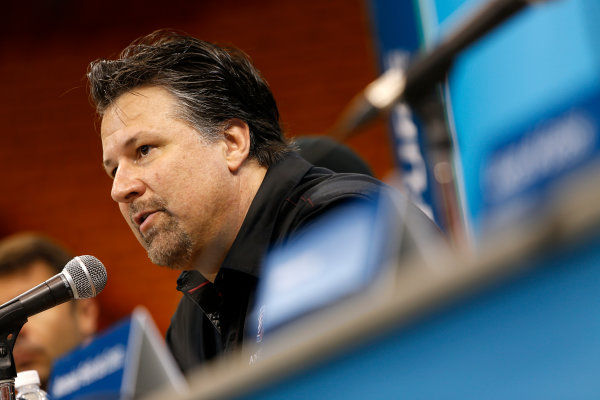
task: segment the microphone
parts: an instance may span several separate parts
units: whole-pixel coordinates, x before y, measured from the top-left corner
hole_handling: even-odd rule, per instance
[[[475,12],[460,26],[449,33],[435,48],[420,55],[405,69],[394,66],[370,84],[352,100],[336,123],[329,135],[342,140],[365,125],[379,115],[388,111],[398,102],[403,99],[409,102],[417,101],[424,95],[428,95],[435,85],[445,77],[454,59],[459,52],[529,4],[548,0],[489,0],[485,6],[481,7]]]
[[[82,299],[94,297],[103,290],[106,284],[107,274],[104,265],[95,257],[88,255],[83,255],[74,258],[68,262],[60,273],[0,306],[0,332],[16,323],[24,323],[29,317],[72,299]]]

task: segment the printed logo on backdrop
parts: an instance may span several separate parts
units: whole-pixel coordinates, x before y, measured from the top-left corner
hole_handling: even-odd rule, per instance
[[[391,112],[391,125],[394,141],[394,149],[396,158],[402,173],[402,185],[411,199],[425,214],[434,220],[434,215],[431,200],[428,178],[428,173],[419,138],[419,131],[414,119],[413,114],[409,106],[401,102],[394,106]],[[405,69],[409,63],[410,53],[402,50],[392,50],[387,52],[383,62],[386,69],[395,68]]]
[[[123,377],[125,373],[129,338],[132,324],[131,319],[126,319],[96,336],[90,343],[76,349],[57,360],[54,364],[49,385],[49,393],[52,398],[62,400],[74,400],[95,394],[118,399],[121,391]]]
[[[424,152],[424,140],[419,122],[408,105],[400,103],[390,110],[390,139],[399,176],[400,184],[408,196],[423,212],[436,221],[439,212],[436,208],[431,181],[432,173]],[[419,51],[421,44],[419,22],[417,21],[418,9],[416,1],[367,0],[372,21],[373,34],[375,46],[378,50],[378,58],[382,72],[392,68],[405,69],[413,55]]]
[[[524,135],[509,143],[498,147],[491,155],[481,174],[481,186],[483,190],[484,202],[488,216],[486,225],[490,228],[500,227],[522,217],[534,207],[538,207],[547,185],[565,174],[581,166],[597,156],[599,144],[597,120],[585,109],[577,109],[543,123]]]
[[[161,387],[169,387],[180,393],[187,392],[187,383],[175,363],[156,327],[148,311],[142,307],[137,307],[130,316],[97,335],[91,342],[77,348],[54,362],[49,384],[49,394],[53,400],[129,399],[141,397]]]
[[[53,395],[60,398],[69,395],[94,382],[99,381],[124,368],[126,355],[126,348],[124,344],[119,343],[109,348],[105,349],[99,354],[78,364],[76,368],[66,373],[55,378],[52,391]]]

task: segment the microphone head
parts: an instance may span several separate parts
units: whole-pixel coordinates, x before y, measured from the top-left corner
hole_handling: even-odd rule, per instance
[[[106,284],[107,276],[106,270],[103,264],[95,257],[88,255],[83,255],[74,258],[66,264],[62,272],[66,277],[73,291],[75,299],[81,299],[94,297],[103,290]]]

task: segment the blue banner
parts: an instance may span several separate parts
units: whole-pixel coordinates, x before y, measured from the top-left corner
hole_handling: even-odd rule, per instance
[[[596,22],[600,17],[600,3],[596,0],[555,0],[542,2],[533,2],[465,49],[455,59],[444,87],[444,99],[448,123],[455,151],[453,165],[460,207],[468,233],[474,244],[487,233],[521,220],[539,212],[552,197],[553,187],[597,160],[599,152],[600,102],[600,27]],[[458,28],[464,26],[474,12],[491,4],[490,0],[421,0],[397,2],[370,0],[381,60],[386,60],[394,49],[411,53],[417,49],[417,44],[407,45],[418,36],[423,47],[433,51],[437,44]],[[413,181],[412,172],[421,168],[413,162],[415,151],[402,151],[404,137],[396,125],[409,126],[393,122],[399,164],[409,183]],[[425,174],[420,174],[419,185],[411,185],[426,198],[429,189],[421,190]],[[408,27],[419,30],[417,36]]]
[[[130,317],[119,322],[97,336],[90,342],[75,349],[58,360],[54,363],[49,385],[49,394],[53,400],[122,400],[141,397],[160,388],[169,387],[180,393],[187,392],[187,383],[175,363],[147,310],[142,307],[137,307]]]
[[[391,139],[397,166],[401,176],[402,187],[414,203],[441,226],[445,228],[438,217],[440,211],[436,209],[435,203],[433,199],[432,174],[425,157],[422,129],[418,119],[406,104],[400,103],[391,110],[390,123]],[[369,4],[375,42],[378,54],[378,59],[382,73],[389,68],[405,68],[408,64],[410,59],[420,46],[419,31],[416,18],[416,10],[411,1],[371,0]]]
[[[55,362],[50,380],[49,393],[52,399],[59,400],[82,399],[90,398],[99,399],[120,399],[121,390],[125,369],[128,345],[131,327],[131,318],[123,321],[97,337],[88,345],[77,349]]]
[[[523,219],[543,208],[544,203],[549,200],[556,183],[598,158],[598,130],[600,119],[598,98],[600,93],[600,47],[597,40],[599,32],[600,3],[596,0],[557,0],[532,4],[465,50],[457,59],[450,72],[446,92],[446,104],[457,151],[456,168],[465,216],[476,240],[487,232]],[[429,47],[433,47],[478,7],[484,7],[491,2],[479,0],[419,0],[419,7],[423,38]]]

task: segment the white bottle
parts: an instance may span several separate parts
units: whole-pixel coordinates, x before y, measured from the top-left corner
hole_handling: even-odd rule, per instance
[[[18,373],[15,382],[15,388],[17,392],[16,400],[48,400],[49,398],[46,392],[40,388],[40,379],[37,370],[26,370]]]

